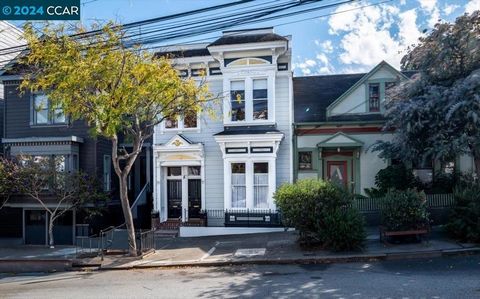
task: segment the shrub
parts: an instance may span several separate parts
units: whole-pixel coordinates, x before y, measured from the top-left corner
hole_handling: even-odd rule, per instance
[[[452,211],[447,224],[446,229],[450,236],[464,242],[469,242],[480,243],[480,184],[477,182],[469,181],[465,181],[460,183],[454,190],[455,205]]]
[[[391,189],[404,190],[418,186],[418,182],[414,176],[411,170],[410,170],[402,164],[398,165],[391,165],[381,170],[376,174],[375,179],[375,184],[376,188],[366,188],[365,193],[370,197],[376,198],[384,196],[387,191]]]
[[[408,189],[403,191],[391,189],[386,194],[382,202],[381,217],[381,222],[387,231],[398,231],[415,229],[423,227],[429,224],[429,216],[427,211],[426,198],[425,194],[423,192],[419,192],[415,189]]]
[[[328,182],[311,179],[301,180],[293,184],[284,184],[277,190],[274,196],[276,204],[282,213],[286,224],[294,227],[299,231],[301,243],[307,245],[319,245],[324,248],[336,251],[358,249],[362,247],[365,239],[364,222],[358,211],[351,207],[352,198],[346,191],[332,183]]]

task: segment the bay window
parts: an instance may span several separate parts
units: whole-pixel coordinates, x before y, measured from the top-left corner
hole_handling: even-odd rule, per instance
[[[245,122],[249,123],[271,121],[273,120],[273,112],[268,110],[272,109],[273,105],[271,97],[273,96],[269,87],[273,85],[269,80],[274,80],[266,77],[262,78],[252,78],[248,77],[241,80],[234,79],[228,82],[225,88],[230,88],[229,106],[224,108],[229,112],[229,116],[225,118],[225,122],[237,123]]]
[[[243,162],[233,162],[229,163],[231,172],[229,178],[226,183],[228,187],[231,191],[229,199],[229,203],[226,204],[227,207],[235,209],[267,209],[271,208],[271,201],[272,193],[275,188],[275,180],[274,161],[272,160],[255,161],[255,160],[248,159]]]

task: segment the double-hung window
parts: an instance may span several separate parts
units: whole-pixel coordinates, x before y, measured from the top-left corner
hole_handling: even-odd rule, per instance
[[[231,81],[230,84],[230,91],[231,113],[231,121],[245,121],[245,85],[245,81]]]
[[[253,82],[253,120],[268,120],[268,83],[267,79],[254,79]]]
[[[271,106],[269,95],[269,80],[266,78],[248,78],[248,77],[242,80],[234,80],[230,81],[230,113],[228,121],[233,123],[238,122],[245,122],[250,123],[271,120],[271,114],[268,107]]]
[[[232,208],[244,208],[265,209],[269,208],[269,201],[271,188],[269,162],[264,162],[246,161],[244,162],[235,162],[231,163],[231,199],[230,206]]]
[[[369,85],[368,83],[369,107],[369,111],[372,112],[379,112],[380,110],[380,84],[378,83],[370,83]]]
[[[231,177],[232,195],[232,199],[231,208],[246,208],[246,163],[231,163]]]
[[[54,108],[46,95],[41,93],[33,94],[33,108],[32,123],[35,125],[61,124],[66,124],[66,118],[64,112],[62,108],[57,106]]]
[[[164,121],[165,129],[183,130],[184,129],[193,129],[198,128],[198,117],[196,112],[194,111],[186,111],[183,116],[171,117],[165,119]]]
[[[254,208],[268,208],[268,202],[269,182],[268,163],[261,162],[263,163],[254,163],[254,168],[253,166],[254,174]]]

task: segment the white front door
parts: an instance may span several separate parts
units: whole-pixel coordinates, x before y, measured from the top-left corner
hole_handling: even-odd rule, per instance
[[[198,218],[201,209],[202,197],[201,168],[200,166],[175,166],[171,167],[166,167],[167,212],[167,217],[171,219],[180,219],[184,222],[187,222],[191,218]]]

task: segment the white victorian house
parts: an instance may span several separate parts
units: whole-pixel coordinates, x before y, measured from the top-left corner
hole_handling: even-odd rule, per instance
[[[223,211],[275,211],[273,193],[280,184],[293,181],[292,128],[293,116],[291,56],[290,38],[274,34],[273,28],[224,32],[222,37],[212,43],[180,46],[157,55],[169,55],[182,76],[202,79],[200,75],[204,72],[210,91],[221,96],[221,103],[217,108],[217,117],[212,118],[207,115],[186,114],[178,119],[166,120],[155,128],[153,144],[154,166],[154,211],[159,213],[160,222],[178,222],[191,223],[205,215],[204,210],[209,216],[208,225],[221,225],[235,218],[226,218]],[[208,211],[217,211],[217,218],[212,220]],[[271,220],[270,215],[256,219],[261,222]]]

